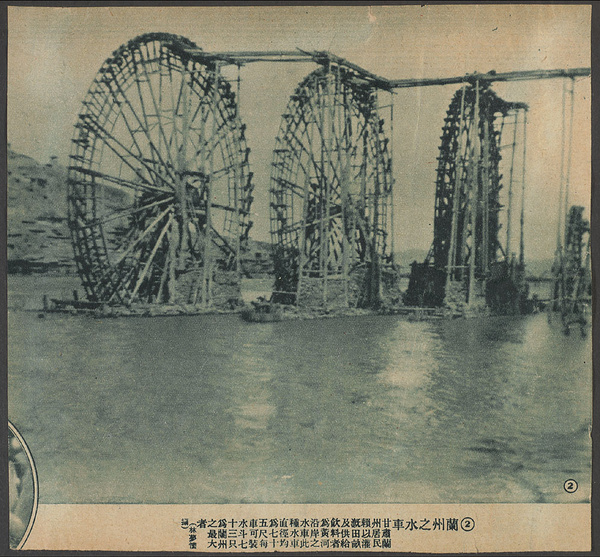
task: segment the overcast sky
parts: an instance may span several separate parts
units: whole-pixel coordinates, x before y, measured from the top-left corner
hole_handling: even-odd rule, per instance
[[[161,31],[184,35],[207,51],[305,49],[328,50],[387,78],[449,77],[478,72],[588,67],[590,63],[590,6],[546,5],[471,5],[467,6],[315,7],[187,7],[71,8],[9,7],[8,98],[8,139],[13,149],[45,162],[54,154],[67,165],[73,126],[83,97],[104,60],[119,46],[141,33]],[[400,89],[395,96],[394,150],[396,250],[429,247],[432,237],[435,174],[442,124],[449,103],[458,86]],[[551,80],[496,84],[493,89],[504,99],[529,104],[527,153],[526,254],[532,258],[552,257],[555,246],[561,151],[562,80]],[[248,128],[246,136],[252,151],[250,162],[255,175],[254,238],[268,241],[268,197],[271,151],[288,98],[299,81],[314,68],[313,64],[275,64],[259,63],[242,68],[241,115]],[[570,201],[590,207],[590,79],[582,78],[575,81],[574,142]]]

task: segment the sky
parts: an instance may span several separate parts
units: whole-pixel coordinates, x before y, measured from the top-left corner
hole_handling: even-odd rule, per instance
[[[258,50],[328,50],[388,79],[461,76],[473,72],[561,69],[590,66],[590,5],[514,5],[358,6],[348,7],[302,6],[256,7],[100,7],[88,8],[8,7],[8,138],[11,148],[46,163],[53,154],[66,166],[76,118],[91,81],[106,58],[123,43],[145,32],[166,32],[186,36],[207,51]],[[396,251],[429,248],[433,233],[435,177],[442,125],[450,101],[459,85],[399,89],[394,96],[394,210]],[[537,259],[552,257],[555,248],[560,178],[563,79],[497,83],[493,88],[504,100],[528,103],[525,226],[526,256]],[[269,240],[268,198],[270,163],[281,116],[297,84],[316,66],[311,63],[286,64],[260,63],[243,67],[239,112],[246,125],[255,189],[253,238]],[[573,153],[570,180],[570,202],[588,207],[591,187],[590,78],[577,78],[574,85]]]

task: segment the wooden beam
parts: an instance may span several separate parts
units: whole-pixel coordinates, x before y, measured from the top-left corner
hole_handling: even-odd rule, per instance
[[[346,67],[352,70],[361,77],[383,89],[388,90],[392,89],[391,81],[385,78],[368,71],[361,67],[329,52],[323,51],[315,51],[309,53],[317,63],[321,64],[332,63],[339,66]]]
[[[274,57],[278,56],[280,57],[293,56],[298,57],[302,51],[297,50],[287,51],[230,51],[211,53],[204,52],[199,49],[186,49],[186,51],[197,54],[201,54],[209,56],[229,58],[242,58],[247,57],[251,58],[268,57]],[[307,55],[307,57],[311,57],[311,55]]]
[[[312,59],[312,55],[307,53],[303,53],[297,50],[293,51],[248,51],[218,52],[212,53],[206,52],[199,48],[185,48],[185,52],[193,58],[202,62],[209,62],[213,63],[218,61],[222,64],[227,64],[240,66],[252,62],[310,62]]]
[[[483,81],[490,82],[499,82],[562,78],[586,77],[591,74],[591,68],[575,68],[573,69],[539,70],[509,72],[505,73],[497,73],[493,71],[483,74],[474,73],[463,76],[444,78],[429,78],[389,80],[389,83],[392,88],[402,88],[441,85],[458,84],[465,82]]]
[[[185,48],[184,51],[197,60],[226,63],[240,65],[251,62],[306,62],[313,61],[319,64],[332,63],[336,65],[349,68],[368,81],[381,88],[388,90],[400,88],[456,84],[467,82],[488,82],[534,80],[542,79],[588,77],[591,73],[591,68],[587,67],[568,69],[542,70],[531,70],[500,73],[493,71],[481,74],[477,73],[445,78],[428,78],[390,79],[379,76],[345,59],[327,51],[304,51],[300,49],[289,51],[231,51],[210,53],[198,48]]]
[[[209,307],[212,303],[212,267],[213,263],[211,249],[212,251],[212,205],[214,170],[214,150],[210,153],[208,162],[209,166],[209,180],[207,184],[206,218],[205,229],[205,239],[203,263],[203,281],[202,286],[203,298],[202,303],[204,308]],[[211,137],[214,137],[217,131],[218,101],[219,97],[220,73],[220,62],[216,62],[213,74],[212,118],[213,117]]]
[[[345,66],[370,79],[393,88],[455,84],[459,84],[465,81],[511,81],[568,77],[585,77],[590,75],[591,69],[586,67],[582,68],[547,70],[533,70],[499,73],[492,71],[482,74],[475,73],[462,76],[443,78],[427,78],[390,80],[372,73],[357,65],[328,51],[304,51],[300,49],[289,51],[230,51],[210,53],[198,48],[186,48],[185,51],[194,57],[210,60],[220,60],[235,63],[249,61],[286,61],[291,58],[295,61],[308,61],[313,60],[318,63],[330,61],[338,65]]]
[[[164,236],[167,232],[173,220],[173,216],[170,216],[167,223],[161,232],[151,253],[147,261],[146,262],[142,272],[138,279],[138,280],[131,295],[131,300],[135,300],[138,291],[148,271],[159,248]]]

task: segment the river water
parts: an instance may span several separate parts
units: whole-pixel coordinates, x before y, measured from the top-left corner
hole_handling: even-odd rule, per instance
[[[549,324],[546,315],[412,323],[397,316],[354,317],[274,323],[244,323],[235,315],[108,319],[52,314],[44,319],[15,302],[9,312],[9,417],[27,440],[38,468],[41,503],[226,503],[249,502],[290,503],[581,502],[589,499],[591,466],[591,336],[563,335],[558,324]],[[577,493],[566,494],[562,484],[571,477],[580,484]],[[13,300],[18,300],[19,284],[12,282]]]

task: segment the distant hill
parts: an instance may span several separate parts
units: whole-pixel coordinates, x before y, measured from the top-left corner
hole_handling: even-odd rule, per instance
[[[7,259],[9,272],[43,272],[47,271],[70,272],[75,271],[69,231],[66,220],[67,212],[66,187],[66,169],[54,159],[47,164],[41,164],[32,158],[15,152],[9,148],[7,155]]]

